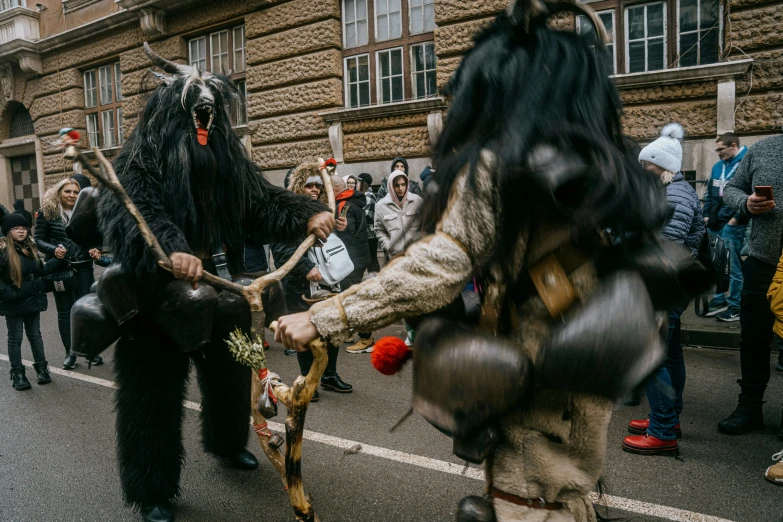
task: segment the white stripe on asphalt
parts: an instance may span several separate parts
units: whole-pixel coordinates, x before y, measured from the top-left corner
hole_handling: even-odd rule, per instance
[[[304,439],[343,449],[349,449],[360,443],[362,447],[361,453],[419,467],[478,480],[484,480],[483,470],[398,451],[340,438],[304,429]],[[732,522],[731,520],[661,505],[649,503],[608,495],[600,497],[595,493],[590,493],[591,500],[598,504],[630,512],[677,522]],[[115,382],[71,371],[50,367],[50,373],[63,376],[113,389],[118,389]],[[197,411],[201,410],[200,404],[190,401],[184,401],[184,407]],[[284,425],[276,422],[269,422],[269,427],[276,431],[284,431]],[[0,353],[0,360],[9,362],[8,356]],[[23,359],[24,365],[32,368],[32,362]]]

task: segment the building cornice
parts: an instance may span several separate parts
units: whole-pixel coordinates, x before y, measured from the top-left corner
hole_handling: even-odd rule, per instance
[[[717,80],[731,78],[748,73],[754,59],[744,59],[719,63],[647,72],[618,75],[612,76],[618,89],[626,89],[658,86]]]
[[[445,100],[441,97],[435,97],[425,99],[350,109],[343,109],[335,111],[320,113],[319,114],[326,122],[330,123],[350,121],[393,116],[407,114],[440,111],[447,107]]]

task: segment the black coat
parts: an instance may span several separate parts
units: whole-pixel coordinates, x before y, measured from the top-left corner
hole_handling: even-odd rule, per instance
[[[44,264],[40,260],[29,257],[23,254],[20,247],[13,245],[20,257],[23,279],[22,286],[18,288],[14,285],[10,276],[6,246],[3,244],[0,248],[0,316],[17,316],[46,311],[48,304],[48,300],[46,295],[44,282],[41,277],[65,268],[65,263],[57,258],[53,258]]]
[[[34,240],[40,252],[44,253],[46,261],[52,259],[56,249],[61,243],[66,249],[66,261],[73,263],[83,263],[91,260],[87,251],[83,249],[69,238],[66,232],[66,225],[59,215],[51,219],[46,219],[43,209],[36,214]]]
[[[366,204],[366,197],[364,193],[354,191],[352,195],[344,200],[338,197],[336,210],[338,214],[344,206],[348,208],[346,216],[348,223],[347,229],[335,232],[345,245],[352,262],[356,268],[365,267],[369,265],[370,258],[368,242],[369,238],[365,213],[364,208]]]
[[[307,274],[316,266],[305,254],[291,271],[283,280],[286,301],[289,313],[293,313],[301,311],[305,311],[310,307],[302,300],[302,296],[310,296],[310,283],[306,278]],[[294,244],[277,243],[270,245],[276,267],[279,267],[289,260],[298,246]]]

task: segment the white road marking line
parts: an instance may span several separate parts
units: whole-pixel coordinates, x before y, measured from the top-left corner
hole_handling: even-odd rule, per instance
[[[434,459],[340,438],[304,429],[304,439],[343,449],[348,449],[358,444],[362,446],[362,453],[423,468],[478,480],[484,480],[483,470],[471,467],[466,470],[464,466]],[[677,522],[734,522],[730,520],[671,507],[608,495],[599,498],[597,493],[591,493],[590,498],[595,503],[629,512]],[[75,379],[112,389],[118,389],[115,382],[72,371],[49,367],[50,373]],[[202,410],[200,404],[190,401],[184,401],[184,407],[196,411]],[[269,427],[276,431],[284,431],[284,424],[269,421]],[[0,353],[0,360],[9,362],[8,356]],[[32,368],[32,362],[23,359],[24,365]]]

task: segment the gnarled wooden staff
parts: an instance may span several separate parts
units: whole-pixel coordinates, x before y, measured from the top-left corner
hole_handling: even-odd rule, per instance
[[[261,338],[264,330],[265,316],[262,294],[267,287],[278,283],[291,271],[306,252],[315,245],[317,240],[314,235],[309,235],[300,245],[289,260],[275,271],[257,279],[246,287],[205,272],[202,280],[219,289],[243,296],[248,301],[251,311],[252,324],[249,338],[237,330],[232,336],[229,345],[244,353],[254,352],[256,356],[236,357],[246,362],[251,359],[259,362],[252,365],[254,370],[251,391],[252,418],[264,454],[280,474],[298,521],[315,522],[319,521],[307,496],[304,492],[301,471],[302,441],[305,418],[308,406],[327,364],[326,343],[318,338],[307,345],[313,353],[314,360],[308,376],[299,376],[291,387],[284,384],[273,374],[271,379],[264,359]],[[97,170],[81,153],[73,141],[66,141],[65,158],[79,163],[106,186],[122,203],[137,223],[140,232],[161,267],[168,271],[172,270],[170,261],[138,209],[122,186],[111,164],[102,154],[98,148],[92,148],[100,166]],[[264,417],[255,406],[259,399],[270,386],[273,391],[272,401],[280,400],[287,408],[285,457],[281,452],[279,437],[271,433]],[[329,207],[334,213],[335,199],[330,179],[325,168],[321,168],[321,175],[328,198]],[[274,331],[278,325],[274,321],[269,328]]]

